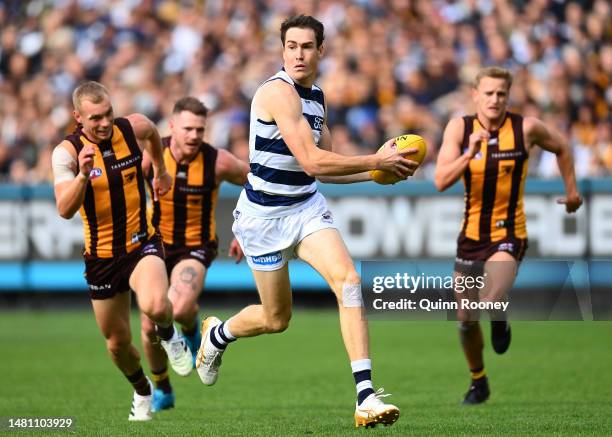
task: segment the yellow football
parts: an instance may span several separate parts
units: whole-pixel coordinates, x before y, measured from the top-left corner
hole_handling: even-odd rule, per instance
[[[399,150],[415,148],[419,150],[414,154],[406,155],[406,159],[420,163],[421,164],[426,157],[427,147],[425,141],[421,136],[413,134],[407,134],[396,137],[393,145],[391,145]],[[394,184],[402,180],[392,173],[382,170],[371,170],[370,174],[373,180],[379,184],[385,185]],[[378,153],[383,150],[385,146],[384,145],[379,148]]]

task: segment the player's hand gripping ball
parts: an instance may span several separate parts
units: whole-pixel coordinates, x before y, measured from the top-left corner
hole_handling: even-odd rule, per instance
[[[421,164],[426,157],[427,147],[425,141],[421,136],[412,134],[397,136],[392,146],[399,150],[408,149],[418,149],[418,151],[414,153],[405,156],[406,159],[417,162]],[[402,180],[392,173],[382,170],[371,170],[370,174],[373,180],[379,184],[385,185],[394,184]],[[378,151],[377,153],[381,152],[385,146],[383,145]]]

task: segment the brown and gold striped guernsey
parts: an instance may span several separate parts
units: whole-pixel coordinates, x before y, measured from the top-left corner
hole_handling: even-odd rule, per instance
[[[164,242],[168,244],[191,247],[200,246],[209,241],[216,240],[216,231],[215,212],[218,194],[218,187],[216,183],[215,168],[218,150],[203,141],[200,151],[189,164],[179,164],[174,158],[170,149],[170,137],[166,137],[162,139],[164,146],[163,157],[167,169],[173,180],[173,185],[170,191],[153,204],[153,223],[159,230]]]
[[[95,151],[93,166],[86,189],[85,198],[80,210],[84,225],[85,245],[85,253],[100,258],[109,258],[126,254],[136,249],[154,234],[154,229],[146,213],[146,192],[141,168],[142,154],[129,121],[123,117],[114,120],[113,132],[110,139],[97,144],[89,140],[82,131],[80,126],[70,135],[65,138],[72,143],[78,155],[85,145],[93,146]]]
[[[528,166],[528,153],[525,147],[522,127],[523,119],[520,115],[508,112],[500,128],[490,132],[491,136],[487,144],[483,144],[478,154],[471,160],[463,178],[465,189],[465,199],[464,216],[461,233],[469,239],[486,242],[494,242],[507,238],[527,238],[525,214],[523,208],[523,195]],[[484,129],[475,116],[463,116],[465,127],[461,151],[467,150],[470,135],[474,132]]]

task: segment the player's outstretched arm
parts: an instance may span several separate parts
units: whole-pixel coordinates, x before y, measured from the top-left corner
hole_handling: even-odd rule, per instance
[[[285,82],[276,80],[268,83],[258,90],[254,98],[253,104],[258,118],[267,121],[275,121],[285,142],[305,172],[313,177],[349,175],[375,169],[389,171],[404,179],[410,175],[412,163],[403,157],[408,152],[400,153],[390,148],[385,153],[357,156],[343,156],[317,147],[314,142],[309,124],[302,114],[301,100],[293,87]]]
[[[438,191],[443,191],[450,187],[461,178],[468,166],[470,161],[480,150],[481,142],[489,137],[489,133],[484,130],[475,132],[470,136],[468,148],[463,154],[461,149],[461,145],[463,137],[464,123],[463,118],[455,118],[450,120],[445,129],[443,137],[443,142],[438,155],[435,171],[434,182]]]
[[[93,166],[94,149],[90,146],[85,146],[78,156],[78,165],[76,151],[70,142],[65,140],[54,149],[52,156],[52,165],[54,176],[54,190],[57,210],[62,218],[69,219],[73,217],[83,203],[90,172]]]
[[[549,127],[537,118],[531,117],[525,117],[523,121],[524,134],[527,141],[528,146],[537,145],[550,152],[555,153],[559,170],[564,182],[566,194],[565,198],[558,199],[558,203],[565,204],[567,213],[573,213],[580,207],[583,201],[579,193],[576,182],[573,156],[569,144],[561,134],[554,129]]]
[[[223,181],[227,181],[233,184],[241,186],[247,182],[247,176],[250,170],[249,165],[228,151],[219,148],[215,168],[216,181],[218,185]]]
[[[153,181],[153,192],[154,200],[157,201],[160,195],[164,195],[170,189],[172,182],[171,176],[167,173],[163,157],[163,150],[161,138],[153,122],[145,116],[137,112],[126,117],[131,125],[141,150],[145,149],[149,155],[151,160],[154,174]]]

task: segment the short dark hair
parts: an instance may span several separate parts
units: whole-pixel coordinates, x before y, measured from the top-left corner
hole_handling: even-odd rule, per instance
[[[208,108],[198,99],[194,97],[189,96],[185,96],[178,100],[175,104],[173,108],[173,114],[178,114],[183,111],[187,111],[192,113],[196,115],[206,117],[208,113]]]
[[[315,33],[317,48],[320,47],[324,39],[324,25],[318,20],[311,16],[300,14],[302,15],[293,16],[285,20],[281,25],[281,40],[284,47],[285,43],[285,39],[288,29],[296,27],[299,28],[311,28]]]

